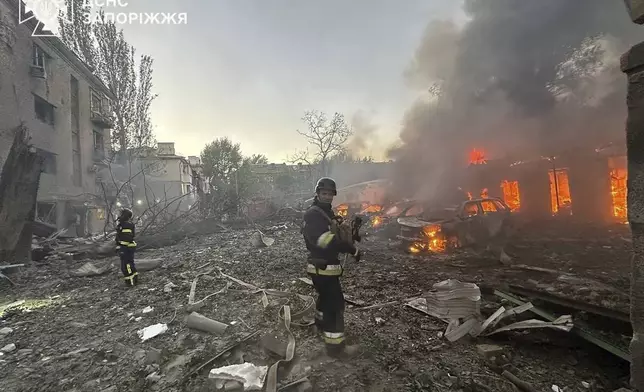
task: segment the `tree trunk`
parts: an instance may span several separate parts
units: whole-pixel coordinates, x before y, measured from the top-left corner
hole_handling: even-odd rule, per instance
[[[4,223],[0,227],[0,261],[12,261],[18,256],[30,255],[31,245],[31,228],[30,221],[33,221],[42,165],[42,159],[34,152],[29,149],[27,130],[21,125],[14,130],[14,138],[13,143],[3,167],[0,178],[0,222]],[[25,240],[29,235],[29,241]]]
[[[644,42],[632,47],[621,59],[621,67],[628,77],[628,88],[627,97],[628,115],[626,127],[626,134],[628,169],[628,218],[632,232],[633,250],[631,265],[632,274],[630,306],[633,335],[630,347],[631,357],[631,384],[637,391],[644,391]]]

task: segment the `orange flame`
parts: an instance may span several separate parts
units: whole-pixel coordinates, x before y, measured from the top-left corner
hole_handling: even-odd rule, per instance
[[[348,211],[349,207],[348,204],[342,204],[336,207],[336,214],[342,217],[347,217],[348,215]]]
[[[512,211],[516,211],[520,209],[520,205],[519,181],[512,181],[504,180],[501,184],[503,199],[510,209]]]
[[[422,231],[427,240],[421,242],[417,242],[411,245],[409,249],[411,253],[418,253],[427,250],[433,252],[442,252],[446,250],[447,243],[447,239],[441,235],[441,229],[440,225],[430,225],[423,227]]]
[[[572,203],[568,173],[567,169],[557,169],[555,178],[555,171],[550,169],[549,173],[551,198],[551,210],[554,216],[560,213],[560,209],[563,209],[566,213],[570,214],[572,213],[571,209]]]
[[[613,207],[613,216],[625,221],[627,217],[627,169],[612,169],[610,173],[611,188],[611,192]]]
[[[474,165],[486,164],[487,162],[484,151],[479,149],[474,148],[469,154],[469,164]]]
[[[379,216],[373,216],[371,222],[373,227],[376,227],[381,225],[382,223],[382,218]]]
[[[374,204],[372,205],[364,205],[362,206],[363,210],[362,212],[365,213],[374,213],[379,212],[382,210],[382,206],[380,205]]]
[[[489,198],[489,195],[488,190],[489,189],[485,188],[481,190],[480,197],[483,198]]]

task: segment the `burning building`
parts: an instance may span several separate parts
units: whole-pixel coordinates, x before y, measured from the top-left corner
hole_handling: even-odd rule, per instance
[[[626,158],[623,151],[610,151],[606,149],[598,149],[591,152],[574,152],[554,157],[542,157],[528,161],[510,162],[506,160],[484,160],[485,164],[480,164],[482,156],[478,156],[477,164],[470,160],[465,188],[469,195],[483,195],[502,198],[513,211],[531,219],[537,219],[555,216],[574,216],[577,220],[600,222],[626,222],[626,187],[627,175]]]

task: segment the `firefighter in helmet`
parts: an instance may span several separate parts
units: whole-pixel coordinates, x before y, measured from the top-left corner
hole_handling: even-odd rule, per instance
[[[328,355],[333,357],[346,358],[355,356],[358,352],[358,347],[346,345],[344,338],[344,310],[345,304],[340,279],[344,270],[338,257],[341,253],[350,254],[359,262],[361,256],[361,251],[355,247],[351,241],[344,241],[340,236],[333,232],[333,221],[336,217],[332,209],[333,198],[337,195],[336,184],[333,179],[324,177],[318,180],[315,190],[316,195],[313,203],[304,214],[304,222],[302,230],[306,246],[309,252],[307,270],[312,280],[318,296],[316,303],[315,325],[317,330],[322,333]]]
[[[135,225],[131,221],[133,214],[131,210],[127,208],[124,208],[117,219],[118,223],[116,230],[116,239],[117,248],[121,261],[121,268],[126,284],[130,286],[135,286],[138,282],[138,273],[137,273],[134,261],[134,254],[137,246],[134,240],[135,234]]]

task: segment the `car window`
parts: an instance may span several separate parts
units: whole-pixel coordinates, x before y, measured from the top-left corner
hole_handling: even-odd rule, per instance
[[[480,210],[477,202],[469,202],[464,205],[464,215],[467,216],[474,216],[479,214]]]
[[[498,210],[496,206],[493,202],[492,200],[483,200],[482,202],[481,200],[481,205],[484,212],[484,213],[493,212],[497,212]]]
[[[498,211],[505,211],[507,208],[500,202],[495,200],[493,201],[495,205],[496,206]]]
[[[416,216],[422,213],[423,213],[424,209],[423,209],[422,205],[414,205],[405,212],[404,216],[408,216],[406,217],[412,216]]]

